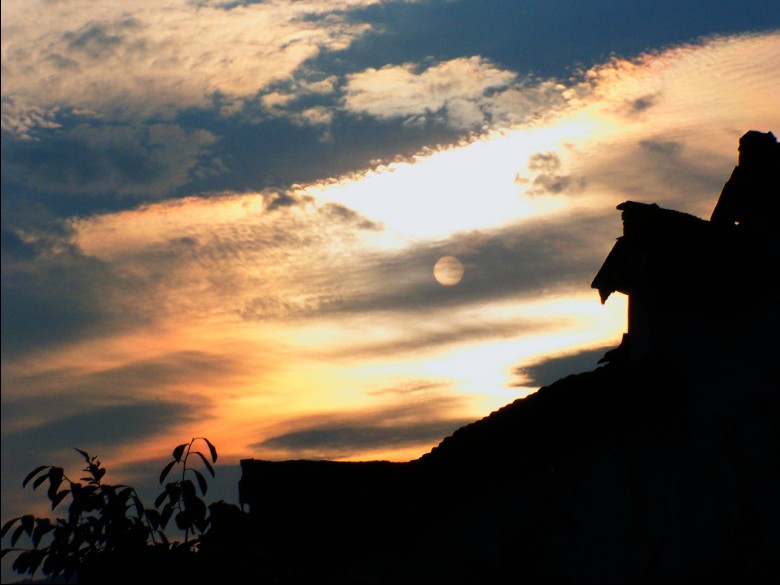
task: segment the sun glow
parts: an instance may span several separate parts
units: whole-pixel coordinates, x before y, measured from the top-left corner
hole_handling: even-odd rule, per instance
[[[496,132],[467,144],[417,156],[413,160],[382,165],[362,174],[300,187],[297,192],[313,196],[317,199],[346,205],[371,219],[382,222],[388,232],[400,238],[402,242],[411,239],[441,239],[458,232],[496,228],[566,210],[568,202],[558,194],[531,193],[523,178],[529,173],[527,166],[529,157],[540,152],[555,151],[565,158],[565,141],[585,138],[591,129],[587,120],[574,118],[561,121],[553,126]]]

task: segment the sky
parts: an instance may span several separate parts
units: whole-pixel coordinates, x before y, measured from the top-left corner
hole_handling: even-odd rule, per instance
[[[738,138],[749,129],[780,132],[780,3],[764,1],[299,0],[242,1],[170,0],[123,2],[4,0],[2,10],[2,520],[45,499],[20,488],[22,479],[35,465],[52,464],[79,469],[75,446],[99,455],[110,471],[105,480],[154,487],[155,477],[175,444],[206,435],[220,450],[217,494],[236,503],[240,458],[414,459],[456,429],[565,375],[593,369],[602,353],[618,344],[626,325],[626,299],[616,294],[603,306],[590,283],[622,229],[616,205],[626,200],[654,203],[707,218],[736,161]]]

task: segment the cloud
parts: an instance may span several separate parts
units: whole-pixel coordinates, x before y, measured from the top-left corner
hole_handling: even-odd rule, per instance
[[[527,298],[542,293],[587,288],[608,249],[593,244],[594,234],[602,233],[616,221],[607,213],[560,217],[537,222],[526,222],[499,229],[456,234],[443,242],[421,244],[397,251],[366,256],[358,266],[358,270],[343,276],[339,301],[325,304],[321,311],[339,313],[409,312],[448,309],[510,298]],[[441,287],[432,276],[433,265],[441,256],[455,254],[465,265],[464,277],[456,287]],[[571,228],[574,220],[578,228]]]
[[[322,206],[322,211],[329,216],[340,223],[351,224],[360,229],[379,231],[383,229],[382,224],[369,220],[353,210],[343,205],[335,203],[327,203]]]
[[[325,104],[331,106],[339,84],[339,77],[332,75],[326,75],[308,71],[305,68],[296,72],[294,79],[273,84],[272,88],[260,96],[259,101],[265,112],[277,116],[285,116],[300,124],[328,124],[333,120],[333,109],[317,102],[324,100]]]
[[[616,221],[609,212],[577,216],[579,230],[571,230],[571,217],[561,216],[536,223],[527,221],[504,228],[457,234],[436,242],[423,241],[400,248],[381,249],[373,241],[384,236],[381,226],[343,204],[318,202],[310,196],[273,190],[263,194],[213,198],[196,198],[152,205],[137,210],[73,221],[74,242],[80,245],[82,262],[90,259],[104,274],[77,278],[84,290],[85,310],[96,310],[98,293],[86,287],[92,282],[109,290],[110,305],[129,317],[118,321],[130,324],[138,312],[151,322],[184,315],[191,320],[239,317],[246,322],[383,314],[424,314],[511,298],[529,298],[544,291],[586,288],[607,250],[592,246],[593,235]],[[418,337],[390,342],[385,348],[364,348],[367,352],[406,351],[418,344],[422,347],[478,336],[536,325],[514,322],[510,325],[492,324],[486,330],[471,326],[445,331],[426,331]],[[433,266],[440,257],[450,254],[458,256],[467,268],[463,279],[456,287],[441,287],[433,277]],[[9,276],[9,282],[20,289],[36,286]],[[124,275],[135,294],[122,294],[127,285],[111,274]],[[68,289],[56,283],[41,290]],[[54,270],[49,277],[60,277]]]
[[[603,357],[605,353],[616,346],[612,345],[600,347],[554,357],[536,362],[515,367],[514,373],[521,378],[515,385],[521,387],[539,387],[546,386],[566,376],[586,371],[590,371],[599,367],[598,361]]]
[[[143,314],[131,299],[145,290],[143,283],[114,269],[109,265],[94,258],[85,256],[69,245],[59,249],[39,253],[33,243],[19,246],[20,238],[15,234],[4,239],[15,238],[18,247],[26,251],[26,255],[12,259],[5,252],[2,273],[2,356],[17,356],[31,350],[44,349],[81,339],[92,338],[108,332],[116,333],[131,325],[137,326],[145,321]]]
[[[437,383],[425,384],[418,380],[417,384],[435,390],[431,393],[419,388],[414,399],[406,395],[405,404],[362,410],[351,413],[330,414],[324,413],[285,422],[284,427],[291,430],[248,446],[253,450],[263,453],[263,457],[278,458],[340,459],[361,451],[376,451],[434,445],[460,427],[472,421],[467,419],[448,416],[460,405],[461,399],[435,391],[441,385]]]
[[[18,445],[24,445],[24,458],[33,461],[43,459],[46,453],[60,450],[68,446],[73,446],[93,450],[92,445],[105,447],[130,442],[142,443],[146,439],[168,428],[201,419],[202,415],[196,406],[169,401],[141,401],[136,403],[105,407],[81,411],[46,423],[39,426],[4,434],[3,441]]]
[[[626,110],[628,114],[634,115],[642,113],[656,105],[659,97],[658,94],[648,94],[648,95],[635,98],[626,105]]]
[[[167,195],[190,181],[195,172],[218,172],[214,164],[204,161],[216,139],[211,133],[201,130],[188,131],[174,124],[153,124],[143,127],[120,125],[98,125],[81,123],[61,128],[45,140],[17,141],[5,136],[2,158],[4,181],[30,191],[46,194],[47,198],[57,195],[90,195],[111,193],[116,196],[139,196],[145,198],[155,198]]]
[[[6,1],[3,6],[3,92],[33,112],[64,104],[122,118],[172,115],[178,109],[211,107],[214,97],[226,102],[251,98],[274,82],[289,79],[303,63],[324,51],[340,51],[367,32],[368,25],[351,20],[349,13],[375,0],[310,1],[306,2],[218,3],[169,2],[162,11],[158,2],[148,0],[123,7],[80,0],[64,3]],[[20,127],[21,123],[10,121],[4,128]],[[34,12],[36,19],[26,17]]]
[[[365,359],[388,358],[400,355],[412,355],[442,347],[500,339],[505,339],[550,330],[553,325],[559,325],[563,319],[554,323],[549,320],[535,319],[517,319],[507,322],[471,324],[464,324],[451,317],[449,320],[437,320],[432,324],[409,328],[402,338],[378,342],[352,344],[335,350],[323,352],[326,357],[345,357]],[[419,389],[415,387],[408,391]]]
[[[639,142],[640,147],[649,154],[661,157],[679,157],[683,149],[683,145],[681,142],[670,140],[658,140],[646,139]]]
[[[528,166],[529,170],[538,172],[526,193],[532,196],[548,194],[575,193],[583,191],[586,185],[585,178],[572,175],[562,175],[557,172],[561,166],[560,156],[554,152],[535,153],[529,159]],[[516,181],[520,184],[530,182],[518,175]]]
[[[541,153],[536,153],[529,157],[528,168],[534,171],[542,171],[549,172],[557,170],[561,165],[561,161],[559,155],[554,152],[545,152]]]
[[[35,302],[50,305],[49,309],[72,320],[72,330],[61,323],[70,340],[115,328],[142,326],[184,316],[194,321],[219,315],[250,320],[274,319],[315,314],[323,304],[336,302],[344,288],[337,271],[354,273],[361,262],[351,254],[366,234],[380,234],[383,226],[342,205],[334,203],[319,203],[310,197],[282,190],[269,190],[263,193],[170,201],[120,213],[99,215],[72,221],[67,253],[15,263],[4,268],[4,285],[11,296],[4,296],[15,335],[8,338],[8,345],[20,351],[33,348],[38,343],[53,343],[54,335],[46,339],[44,321],[39,328],[29,326],[40,309],[20,310]],[[76,291],[66,281],[72,278],[78,285]],[[76,266],[63,271],[66,261]]]
[[[450,420],[401,425],[386,427],[370,426],[356,422],[330,426],[325,425],[315,428],[292,432],[277,436],[250,446],[262,450],[276,450],[294,454],[293,457],[336,459],[342,458],[346,455],[359,451],[413,447],[439,441],[451,434],[458,428],[472,422],[466,418]],[[325,454],[327,455],[314,455],[313,453]]]
[[[556,79],[538,80],[534,78],[525,78],[504,91],[496,92],[484,101],[483,108],[492,128],[503,128],[516,126],[521,124],[539,120],[556,114],[568,106],[566,95],[567,86]]]
[[[55,129],[62,126],[56,119],[61,108],[56,106],[49,108],[22,105],[12,96],[2,95],[2,120],[1,124],[2,130],[8,132],[20,140],[33,140],[37,130]]]
[[[394,396],[407,396],[407,395],[423,393],[433,390],[446,388],[448,384],[441,382],[437,382],[422,380],[420,381],[412,381],[367,392],[368,395],[375,396],[389,395]]]
[[[173,351],[145,359],[130,360],[110,367],[79,366],[44,369],[31,374],[9,375],[3,379],[9,390],[6,395],[15,397],[7,403],[9,407],[29,410],[24,418],[35,419],[34,411],[39,408],[39,402],[32,402],[28,408],[28,401],[50,400],[50,394],[55,391],[61,396],[64,403],[75,403],[76,408],[133,402],[141,397],[165,398],[162,394],[188,383],[193,376],[202,381],[226,378],[238,368],[237,360],[228,356],[203,350]],[[63,412],[58,408],[57,413]]]
[[[500,69],[480,57],[459,58],[422,68],[414,64],[388,65],[378,69],[368,69],[359,73],[349,74],[346,78],[344,104],[345,110],[354,114],[368,115],[382,119],[400,118],[424,122],[428,120],[443,117],[446,123],[461,129],[480,128],[486,119],[479,106],[490,92],[505,88],[512,84],[516,76],[513,72]]]
[[[634,142],[618,138],[611,153],[600,160],[594,160],[589,166],[588,189],[622,194],[622,199],[653,203],[673,208],[702,217],[708,217],[731,170],[736,163],[736,156],[728,156],[733,147],[717,153],[712,153],[707,143],[699,138],[692,144],[692,136],[681,136],[674,132],[660,137],[653,132],[649,132]],[[733,144],[737,143],[740,132],[734,132]],[[611,145],[605,144],[604,149],[609,150]]]
[[[569,175],[549,174],[540,174],[534,179],[532,188],[527,191],[530,195],[549,194],[560,194],[566,192],[581,192],[585,186],[585,180],[580,177],[574,177]]]

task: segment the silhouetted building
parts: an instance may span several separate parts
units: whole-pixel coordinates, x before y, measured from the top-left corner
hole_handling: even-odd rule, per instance
[[[738,163],[724,188],[709,220],[715,225],[738,225],[761,231],[777,231],[780,211],[780,146],[772,132],[763,133],[756,131],[749,131],[740,138]]]
[[[663,353],[676,359],[690,360],[696,354],[744,347],[747,339],[766,340],[767,324],[777,324],[778,275],[780,271],[780,213],[780,148],[773,134],[750,131],[741,138],[739,162],[725,186],[709,221],[651,204],[627,201],[617,206],[622,212],[624,235],[618,239],[592,284],[599,292],[603,304],[614,291],[628,295],[628,329],[620,352],[606,356],[608,361],[617,357],[638,360],[652,354]]]

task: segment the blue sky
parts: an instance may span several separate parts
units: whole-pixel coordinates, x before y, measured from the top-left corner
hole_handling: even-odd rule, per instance
[[[602,307],[589,283],[621,229],[615,205],[627,199],[652,202],[707,217],[736,160],[736,140],[748,129],[780,131],[776,97],[780,92],[780,6],[775,2],[341,1],[58,3],[6,0],[2,6],[2,518],[34,500],[18,492],[22,476],[37,464],[71,462],[73,445],[99,454],[120,480],[146,481],[170,448],[196,434],[210,437],[232,470],[240,457],[407,458],[420,456],[458,426],[589,364],[601,349],[618,343],[625,311],[618,298]],[[443,285],[432,276],[437,260],[451,255],[464,267],[461,280]]]

